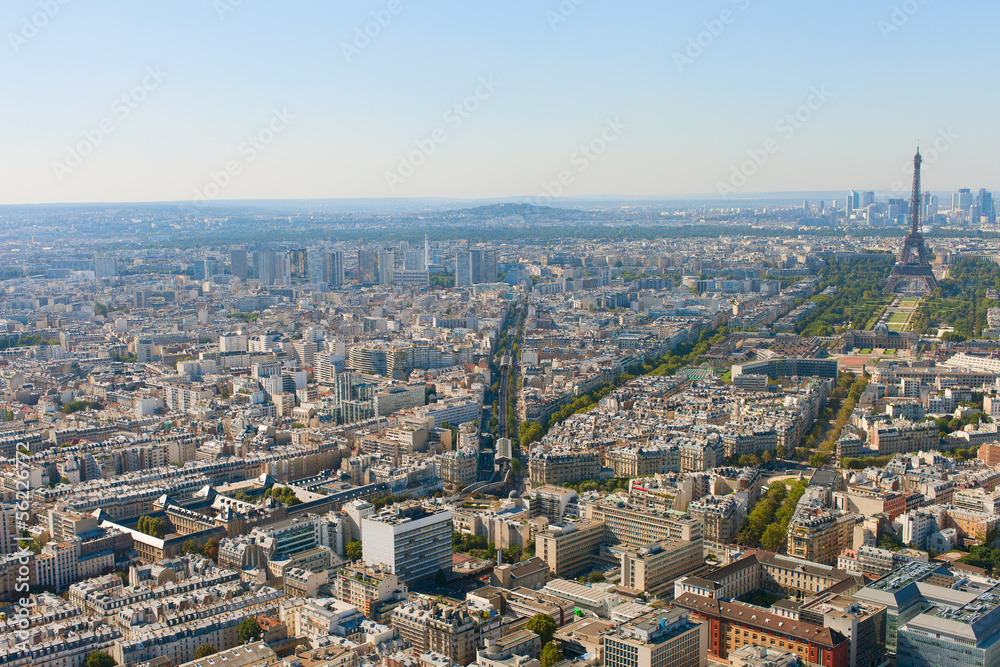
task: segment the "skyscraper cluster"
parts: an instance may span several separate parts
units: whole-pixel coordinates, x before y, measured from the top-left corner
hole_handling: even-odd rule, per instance
[[[494,283],[497,279],[497,270],[496,251],[479,249],[458,252],[456,259],[455,280],[455,286],[464,286],[483,283]]]

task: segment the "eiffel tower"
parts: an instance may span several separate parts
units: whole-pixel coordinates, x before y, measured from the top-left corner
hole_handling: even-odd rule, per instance
[[[884,291],[885,296],[894,293],[900,285],[907,286],[912,282],[921,281],[926,285],[928,291],[933,291],[938,285],[928,259],[928,254],[920,225],[921,194],[920,181],[920,167],[922,159],[918,149],[914,157],[914,172],[909,215],[910,219],[910,228]]]

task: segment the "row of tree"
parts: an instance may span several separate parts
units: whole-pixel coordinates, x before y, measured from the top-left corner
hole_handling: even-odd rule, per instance
[[[285,505],[289,507],[299,504],[302,502],[296,495],[294,489],[288,486],[274,486],[264,491],[263,499],[272,498],[277,501],[281,502]]]
[[[804,481],[795,482],[789,492],[785,482],[779,481],[771,485],[748,516],[736,540],[738,544],[751,547],[760,547],[772,551],[779,551],[785,540],[788,524],[798,502],[804,492],[806,484]]]
[[[216,561],[218,560],[219,546],[219,541],[215,538],[210,538],[202,546],[193,540],[187,540],[182,544],[181,551],[184,554],[199,554]]]
[[[819,452],[811,456],[809,460],[814,467],[821,467],[829,462],[835,450],[837,442],[848,423],[859,400],[869,383],[869,377],[863,375],[852,382],[848,391],[847,396],[840,405],[835,420],[827,432],[824,440],[819,446]]]
[[[672,376],[681,368],[692,363],[699,357],[705,354],[712,346],[730,334],[728,327],[723,326],[714,334],[708,330],[703,330],[695,343],[682,345],[668,353],[640,364],[628,368],[612,382],[606,383],[575,399],[552,414],[545,426],[535,422],[526,422],[520,425],[518,434],[521,445],[525,446],[542,439],[549,429],[574,414],[590,410],[608,394],[640,375]]]
[[[565,659],[552,639],[558,627],[551,615],[540,613],[529,619],[525,626],[526,629],[538,635],[542,645],[542,649],[539,658],[542,667],[551,667]]]
[[[495,561],[497,554],[496,546],[484,536],[478,535],[467,535],[454,530],[453,535],[453,551],[457,553],[467,553],[478,558]],[[503,562],[513,564],[520,562],[524,557],[530,557],[534,555],[534,542],[529,542],[526,549],[519,545],[515,545],[503,550]]]
[[[590,491],[599,491],[605,493],[613,493],[620,490],[629,489],[630,478],[609,478],[611,479],[581,481],[563,484],[564,487],[573,489],[579,493]]]
[[[77,400],[65,403],[61,407],[61,412],[68,415],[78,411],[89,410],[97,410],[102,407],[102,403],[98,401]]]
[[[11,348],[44,345],[54,345],[59,343],[59,340],[47,339],[35,334],[27,334],[23,335],[18,335],[0,338],[0,350],[5,350]]]
[[[137,528],[140,532],[158,538],[162,538],[165,536],[168,526],[164,520],[146,515],[141,515],[138,521]]]
[[[836,294],[817,294],[810,299],[819,306],[796,325],[796,332],[803,336],[832,336],[838,326],[845,325],[852,329],[864,329],[888,301],[880,295],[894,264],[894,256],[886,255],[885,259],[878,258],[853,260],[848,262],[832,262],[818,271],[821,278],[817,291],[822,293],[828,286],[837,288]]]
[[[963,259],[950,268],[949,274],[930,295],[922,300],[913,318],[912,329],[919,333],[927,333],[931,329],[949,325],[953,327],[956,339],[965,339],[979,336],[987,325],[988,308],[1000,306],[1000,301],[986,297],[989,289],[1000,289],[1000,265],[993,262],[970,259]]]
[[[397,495],[390,493],[388,494],[374,498],[370,501],[376,512],[381,511],[384,507],[408,500],[413,498],[413,496],[408,494]]]

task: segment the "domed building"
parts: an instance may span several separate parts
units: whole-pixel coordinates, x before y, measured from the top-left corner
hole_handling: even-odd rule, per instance
[[[853,330],[845,332],[842,337],[844,348],[848,351],[855,348],[862,349],[884,349],[916,351],[920,338],[916,333],[910,332],[903,333],[890,330],[886,322],[879,322],[870,330]]]

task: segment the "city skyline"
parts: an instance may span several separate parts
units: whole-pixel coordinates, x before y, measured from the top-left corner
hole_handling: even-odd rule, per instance
[[[238,1],[122,8],[99,3],[81,4],[9,2],[0,15],[6,34],[0,80],[21,97],[2,111],[7,149],[0,159],[0,204],[95,202],[374,198],[526,199],[535,203],[559,202],[557,195],[573,198],[680,198],[698,195],[738,198],[757,193],[864,190],[909,192],[908,158],[917,140],[923,148],[926,189],[935,192],[996,187],[984,147],[998,135],[986,112],[995,94],[976,80],[976,64],[990,58],[988,26],[998,9],[981,1],[946,7],[932,3],[844,3],[828,8],[736,0],[698,7],[661,7],[650,2],[618,6],[568,0],[527,7],[441,3],[428,7],[390,0],[343,8],[307,2],[294,12]],[[956,90],[975,95],[975,104],[955,104]]]

